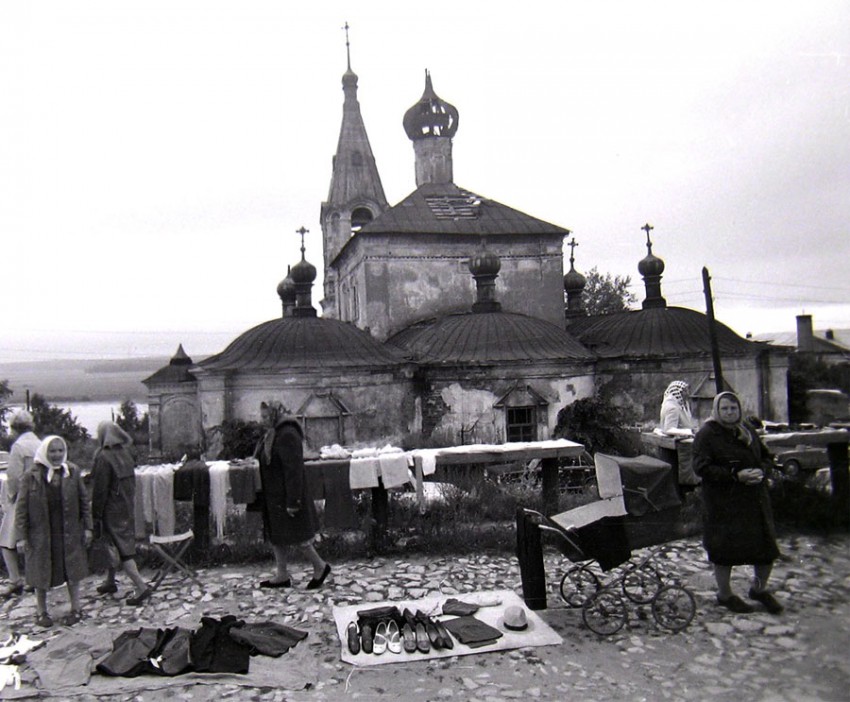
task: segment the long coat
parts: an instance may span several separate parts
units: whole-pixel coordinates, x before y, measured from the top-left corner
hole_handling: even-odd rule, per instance
[[[127,559],[135,556],[135,477],[134,462],[131,452],[126,446],[117,445],[99,449],[95,455],[91,473],[92,495],[92,516],[95,523],[100,525],[103,538],[107,539],[113,543],[122,559]]]
[[[27,542],[26,552],[25,578],[28,585],[42,589],[51,588],[51,538],[47,496],[46,467],[36,462],[23,476],[19,490],[16,513],[16,526],[20,539]],[[69,581],[79,581],[88,575],[87,556],[83,531],[92,529],[92,518],[89,500],[79,468],[69,461],[70,476],[62,477],[62,496],[64,540],[63,548],[65,573]]]
[[[3,511],[3,517],[0,523],[0,547],[14,550],[19,539],[16,528],[15,508],[20,482],[24,474],[32,464],[36,452],[42,441],[32,432],[24,432],[11,446],[6,478],[0,491],[0,505]]]
[[[266,536],[271,543],[280,546],[288,546],[307,542],[313,538],[320,528],[314,502],[308,494],[303,457],[303,432],[299,423],[293,418],[284,418],[275,427],[270,461],[261,446],[259,452],[260,470],[262,487],[263,517]],[[298,512],[293,516],[288,515],[287,508],[297,508]]]
[[[711,562],[718,565],[769,564],[779,557],[772,512],[766,480],[757,485],[745,485],[734,479],[735,472],[743,468],[758,467],[767,471],[770,465],[769,454],[754,432],[747,428],[753,441],[748,445],[715,421],[707,421],[694,438],[694,470],[702,479],[702,492],[705,517],[703,543]]]

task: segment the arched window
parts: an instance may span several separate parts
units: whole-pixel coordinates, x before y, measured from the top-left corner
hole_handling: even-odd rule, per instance
[[[362,207],[358,207],[353,210],[351,216],[351,226],[352,232],[357,232],[364,226],[373,220],[373,214],[368,208]]]

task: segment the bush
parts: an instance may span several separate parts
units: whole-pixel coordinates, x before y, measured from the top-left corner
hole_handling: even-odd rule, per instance
[[[223,460],[243,458],[252,456],[258,443],[263,437],[266,430],[264,426],[257,421],[227,420],[220,425],[213,427],[212,432],[221,439],[221,449],[218,454],[218,458]]]
[[[561,409],[558,414],[557,421],[553,434],[557,438],[565,438],[584,445],[585,449],[591,453],[599,451],[625,456],[633,456],[639,454],[638,445],[639,437],[628,428],[634,424],[634,419],[628,411],[615,405],[604,396],[594,396],[577,400]]]

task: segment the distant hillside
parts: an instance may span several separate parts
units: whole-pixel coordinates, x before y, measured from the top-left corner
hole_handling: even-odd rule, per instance
[[[43,395],[51,402],[132,400],[136,402],[147,402],[147,390],[141,381],[169,362],[169,357],[158,357],[100,360],[67,360],[0,363],[0,379],[7,379],[14,394],[9,402],[16,403],[25,402],[26,390]]]

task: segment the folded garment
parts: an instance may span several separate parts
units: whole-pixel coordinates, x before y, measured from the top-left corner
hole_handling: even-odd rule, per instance
[[[445,615],[452,615],[465,616],[474,614],[479,608],[478,604],[469,603],[461,601],[455,598],[448,598],[442,606],[442,613]]]
[[[495,628],[470,615],[468,616],[463,616],[443,622],[444,626],[453,634],[456,639],[462,643],[473,647],[486,645],[494,641],[502,636],[502,632]]]
[[[234,627],[229,630],[230,637],[238,642],[249,646],[251,655],[261,654],[272,657],[279,657],[308,636],[308,632],[296,629],[283,624],[269,621],[246,623],[240,627]]]

